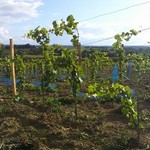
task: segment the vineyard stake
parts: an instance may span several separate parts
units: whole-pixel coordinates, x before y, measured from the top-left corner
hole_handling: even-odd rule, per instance
[[[16,85],[15,72],[14,58],[14,46],[13,39],[10,39],[10,51],[11,61],[12,59],[11,64],[11,68],[12,82],[12,93],[15,97],[16,93]]]

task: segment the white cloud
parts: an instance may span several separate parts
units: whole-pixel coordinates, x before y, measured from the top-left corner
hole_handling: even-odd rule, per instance
[[[0,43],[1,43],[5,42],[9,37],[10,39],[10,34],[7,28],[3,27],[0,27]]]
[[[84,44],[92,44],[92,43],[97,45],[101,45],[102,44],[106,45],[106,43],[111,43],[108,45],[111,45],[112,44],[114,40],[113,38],[110,40],[103,40],[111,37],[112,37],[117,34],[121,34],[123,32],[128,32],[132,29],[139,30],[141,30],[147,27],[148,26],[143,26],[143,28],[137,24],[137,21],[130,24],[127,23],[129,22],[105,23],[96,23],[90,22],[86,21],[88,22],[83,22],[79,23],[78,28],[79,28],[80,42]],[[143,32],[136,36],[131,38],[129,42],[125,42],[125,44],[141,45],[146,44],[146,41],[149,41],[150,37],[149,39],[150,30],[146,31],[148,32]],[[102,42],[97,42],[97,41],[101,41]],[[95,42],[97,43],[94,43]]]
[[[53,16],[58,16],[60,14],[56,12],[51,15]]]
[[[0,14],[1,22],[4,24],[9,24],[23,21],[28,20],[39,15],[39,12],[37,10],[38,7],[44,4],[39,0],[35,1],[30,2],[32,1],[27,1],[23,0],[25,1],[15,0],[1,0],[0,3]]]
[[[93,41],[97,41],[98,40],[110,37],[110,36],[114,36],[117,32],[115,31],[119,29],[119,26],[116,24],[96,23],[86,22],[81,23],[79,24],[79,28],[80,40],[84,42],[84,43],[88,43],[89,41],[89,43]]]
[[[29,20],[38,16],[39,15],[39,11],[36,9],[43,4],[41,0],[0,0],[0,33],[0,39],[5,39],[9,37],[10,37],[9,30],[9,29],[13,24],[18,23]]]

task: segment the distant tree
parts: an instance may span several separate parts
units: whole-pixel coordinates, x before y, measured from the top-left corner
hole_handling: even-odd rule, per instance
[[[4,48],[4,45],[0,43],[0,56],[1,58],[2,54]]]

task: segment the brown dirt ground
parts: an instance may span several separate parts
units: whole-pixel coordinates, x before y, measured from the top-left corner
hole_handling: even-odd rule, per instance
[[[74,99],[69,97],[61,99],[62,104],[59,109],[55,110],[52,106],[47,104],[44,102],[33,99],[34,92],[32,95],[32,99],[29,95],[32,93],[28,93],[28,97],[26,94],[26,98],[17,102],[12,100],[12,98],[5,96],[1,96],[0,101],[0,150],[85,150],[136,150],[140,149],[143,150],[150,149],[150,121],[143,121],[145,128],[141,130],[140,139],[139,144],[137,139],[138,135],[136,130],[128,126],[128,121],[126,117],[122,115],[121,111],[121,107],[119,103],[110,102],[103,104],[93,101],[81,101],[78,105],[78,119],[75,118],[74,111]],[[147,117],[150,119],[150,100],[149,98],[142,101],[140,105],[141,109],[147,113]],[[64,96],[66,94],[60,92],[59,96],[57,92],[52,95],[56,97]],[[39,97],[36,94],[35,97]]]

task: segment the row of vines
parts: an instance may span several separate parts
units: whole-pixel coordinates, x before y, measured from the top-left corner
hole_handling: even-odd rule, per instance
[[[115,36],[116,41],[113,45],[113,47],[116,51],[117,56],[115,59],[108,57],[107,53],[97,51],[88,57],[84,57],[81,62],[79,61],[80,57],[78,54],[79,38],[79,34],[77,28],[78,23],[77,23],[71,14],[65,21],[63,20],[59,23],[56,21],[53,22],[53,28],[49,29],[37,27],[36,29],[32,30],[26,35],[27,37],[37,41],[40,45],[39,50],[41,51],[41,55],[36,57],[27,57],[16,55],[14,60],[12,60],[8,57],[0,58],[0,62],[1,82],[5,83],[6,89],[2,88],[0,92],[6,93],[10,93],[11,88],[10,69],[10,65],[12,61],[15,63],[17,94],[14,98],[16,101],[20,101],[26,97],[30,93],[38,95],[37,97],[44,101],[50,102],[49,99],[56,101],[56,99],[52,93],[58,92],[57,93],[67,90],[67,94],[62,96],[69,96],[75,99],[74,113],[76,118],[78,118],[78,102],[88,100],[93,101],[97,101],[101,103],[105,103],[111,101],[122,103],[122,112],[129,120],[129,124],[137,129],[143,128],[141,120],[144,119],[144,115],[143,111],[140,111],[139,106],[140,101],[148,97],[149,83],[148,78],[150,71],[150,57],[134,54],[125,55],[125,51],[123,43],[124,41],[128,41],[133,36],[135,36],[139,33],[133,29],[128,32],[124,32]],[[70,49],[56,44],[51,46],[49,45],[50,41],[50,34],[54,34],[57,36],[62,36],[65,32],[71,36],[71,41],[74,47]],[[61,55],[56,55],[55,51],[56,49],[61,50]],[[140,87],[139,92],[135,87]],[[143,94],[139,94],[142,90]]]

